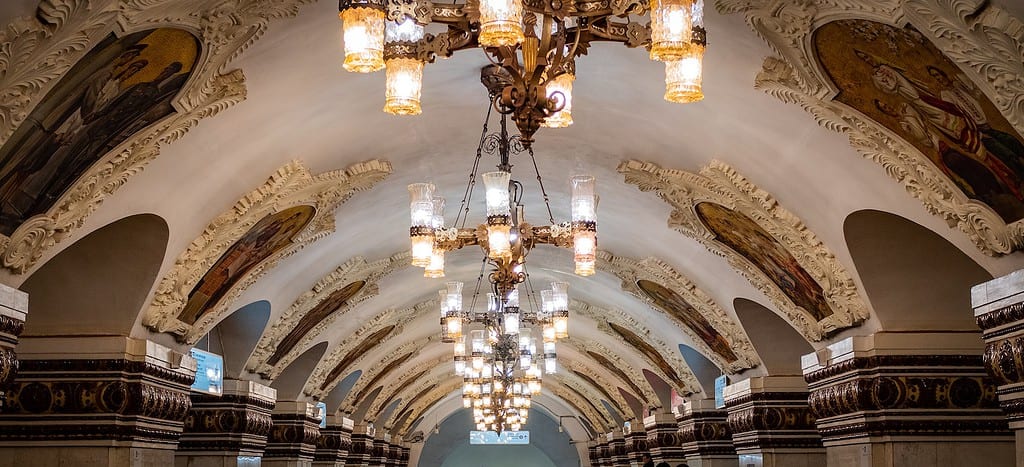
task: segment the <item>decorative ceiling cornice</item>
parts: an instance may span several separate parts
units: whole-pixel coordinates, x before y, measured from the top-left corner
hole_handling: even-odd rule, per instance
[[[408,252],[404,252],[368,263],[363,257],[358,256],[349,260],[321,279],[308,291],[299,296],[289,309],[266,330],[246,364],[246,368],[252,372],[276,376],[299,355],[301,350],[309,347],[315,340],[322,340],[321,335],[333,322],[362,302],[379,295],[379,281],[393,272],[409,266]],[[310,329],[294,347],[274,365],[267,361],[276,353],[284,338],[289,335],[307,314],[340,290],[357,281],[365,282],[362,288],[353,296]],[[374,317],[362,326],[359,332],[376,326],[384,320],[402,319],[395,310],[389,310]]]
[[[654,191],[673,208],[668,221],[669,226],[704,245],[708,250],[727,259],[730,265],[771,300],[776,307],[783,312],[783,317],[809,340],[818,341],[828,334],[860,323],[870,315],[853,280],[833,254],[800,219],[782,207],[770,194],[754,185],[728,165],[714,160],[697,174],[679,170],[661,168],[653,163],[631,160],[620,164],[618,171],[624,174],[626,182],[637,186],[641,191]],[[700,218],[696,206],[705,202],[718,205],[748,217],[780,244],[810,276],[821,289],[823,298],[833,312],[819,321],[809,311],[797,305],[753,263],[717,239]]]
[[[650,370],[670,384],[678,386],[677,382],[681,382],[684,386],[675,388],[683,394],[695,392],[700,392],[701,387],[696,377],[679,352],[658,335],[627,313],[605,309],[573,299],[570,304],[570,311],[575,315],[585,317],[593,321],[598,329],[603,333],[626,347],[631,348],[644,358],[651,366]],[[655,349],[662,359],[671,365],[675,374],[675,378],[662,369],[660,365],[644,352],[611,327],[611,323],[628,329],[642,338]]]
[[[618,389],[616,384],[610,382],[602,376],[600,372],[595,372],[592,367],[581,362],[564,359],[558,362],[566,369],[572,372],[584,375],[588,379],[580,378],[586,383],[598,391],[623,414],[624,418],[629,418],[624,415],[628,414],[629,405]]]
[[[614,375],[623,382],[623,386],[632,389],[642,395],[641,399],[649,403],[658,403],[659,399],[644,377],[640,370],[621,357],[618,353],[596,341],[584,341],[578,338],[570,337],[564,341],[579,352],[585,358]],[[606,359],[613,367],[609,368],[601,362],[595,361],[588,352],[594,352]],[[660,374],[660,370],[653,368],[654,372],[667,381],[667,376]],[[643,357],[639,357],[642,361]]]
[[[196,35],[201,44],[202,56],[185,87],[173,102],[174,113],[128,138],[86,170],[46,213],[33,217],[18,227],[9,238],[0,234],[0,263],[18,275],[31,269],[48,249],[72,235],[102,203],[159,154],[160,148],[182,137],[202,119],[213,116],[245,99],[246,91],[242,70],[225,71],[229,62],[259,38],[272,20],[297,15],[298,7],[312,0],[283,0],[272,2],[252,0],[229,0],[208,6],[187,0],[146,1],[142,0],[42,0],[34,16],[16,19],[0,32],[0,62],[4,71],[0,73],[0,96],[4,96],[4,104],[0,109],[0,145],[4,144],[59,80],[97,44],[112,33],[121,35],[138,30],[140,26],[164,25],[185,29]]]
[[[641,260],[625,257],[616,256],[606,251],[599,251],[598,256],[599,269],[612,273],[620,279],[622,290],[647,304],[654,310],[665,316],[679,330],[691,338],[694,345],[723,371],[734,373],[757,366],[761,363],[752,344],[740,325],[731,317],[706,293],[668,264],[656,258],[648,258]],[[723,336],[738,359],[729,363],[719,352],[713,349],[690,326],[660,307],[645,293],[637,285],[640,280],[652,281],[676,293],[705,318],[716,331]],[[618,315],[628,322],[640,324],[638,320],[630,314],[619,312]]]
[[[433,370],[446,368],[451,371],[452,356],[446,354],[441,357],[431,360],[427,360],[411,368],[406,368],[410,363],[403,364],[390,375],[382,390],[368,411],[372,418],[377,418],[390,402],[402,398],[401,396],[414,386],[418,380],[426,376]],[[354,404],[358,404],[362,401],[354,401]]]
[[[334,211],[357,192],[368,190],[391,173],[391,165],[387,161],[372,160],[351,165],[345,169],[313,175],[297,160],[280,168],[259,188],[246,195],[230,209],[216,217],[176,260],[174,266],[161,280],[150,305],[144,314],[143,325],[155,331],[172,333],[182,342],[191,344],[197,341],[228,313],[228,307],[245,290],[283,259],[333,232],[335,228]],[[214,305],[191,325],[177,319],[188,301],[190,292],[222,255],[262,219],[269,215],[290,208],[303,205],[312,206],[315,210],[312,218],[304,228],[296,234],[291,243],[252,268]]]
[[[882,165],[888,175],[898,181],[931,212],[963,231],[983,253],[994,256],[1006,254],[1024,247],[1024,219],[1008,224],[987,205],[969,198],[917,148],[864,114],[831,99],[838,91],[819,64],[812,43],[813,33],[817,28],[834,20],[858,18],[900,27],[910,24],[959,67],[992,101],[1002,115],[1021,133],[1024,129],[1024,23],[986,0],[866,0],[858,2],[820,1],[789,2],[782,0],[717,0],[716,5],[721,13],[742,13],[751,27],[776,51],[778,57],[768,57],[755,81],[755,87],[785,102],[799,105],[812,115],[821,126],[848,135],[850,144],[865,157]]]

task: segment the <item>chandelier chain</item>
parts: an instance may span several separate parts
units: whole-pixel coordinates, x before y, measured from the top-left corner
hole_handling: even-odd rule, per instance
[[[488,125],[492,109],[489,105],[486,114],[479,142],[477,148],[474,161],[469,178],[469,182],[464,192],[463,198],[460,204],[460,208],[457,212],[457,216],[453,225],[459,225],[461,218],[461,223],[460,228],[465,228],[465,224],[468,218],[469,212],[469,207],[468,203],[472,196],[480,160],[482,157],[483,142],[487,136]]]
[[[535,170],[536,176],[549,217],[549,221],[553,226],[555,222],[551,208],[550,203],[549,195],[547,194],[535,159],[533,147],[532,145],[528,147],[529,154]]]

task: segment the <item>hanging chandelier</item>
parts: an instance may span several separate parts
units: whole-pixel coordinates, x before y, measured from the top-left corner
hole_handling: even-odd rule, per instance
[[[600,41],[618,42],[632,48],[645,46],[651,59],[665,62],[666,101],[682,103],[702,100],[702,64],[706,43],[706,33],[703,23],[703,0],[465,0],[460,3],[435,3],[428,0],[339,0],[345,49],[344,69],[365,74],[386,68],[385,112],[400,115],[421,114],[420,98],[424,65],[439,56],[449,57],[458,50],[481,48],[492,63],[502,69],[508,78],[497,93],[501,105],[510,110],[525,146],[529,148],[539,127],[564,127],[572,124],[572,87],[575,80],[575,58],[587,53],[591,44]],[[447,30],[434,34],[425,32],[425,25],[443,25]],[[650,23],[640,23],[636,17],[650,14]]]
[[[444,254],[473,244],[482,248],[481,272],[468,307],[463,308],[463,282],[451,281],[439,293],[443,342],[454,343],[454,371],[463,378],[463,404],[473,410],[475,422],[479,430],[518,430],[526,420],[531,398],[540,391],[542,374],[556,372],[556,341],[568,337],[568,283],[553,282],[550,289],[536,293],[529,280],[526,258],[535,246],[544,244],[573,249],[576,275],[594,275],[597,237],[595,179],[588,175],[572,176],[571,222],[555,223],[532,148],[523,145],[521,135],[508,136],[507,122],[511,109],[501,104],[499,95],[504,77],[501,67],[489,66],[482,70],[481,80],[488,88],[491,101],[464,196],[454,223],[447,228],[444,221],[445,198],[435,195],[435,187],[428,183],[409,184],[411,216],[410,232],[412,264],[424,268],[426,278],[444,277]],[[524,221],[523,184],[511,178],[511,157],[528,151],[547,209],[550,225],[534,226]],[[498,156],[497,171],[482,174],[485,190],[486,222],[474,228],[465,228],[480,161],[484,154]],[[500,113],[500,130],[496,133],[488,134],[488,123],[494,108]],[[482,310],[476,308],[485,276],[490,288]],[[538,354],[537,336],[542,345]]]

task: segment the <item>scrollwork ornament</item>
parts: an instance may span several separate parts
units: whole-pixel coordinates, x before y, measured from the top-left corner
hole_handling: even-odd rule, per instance
[[[1024,24],[991,2],[976,0],[874,0],[855,2],[840,0],[787,2],[783,0],[717,0],[716,5],[721,13],[743,13],[749,25],[774,49],[778,56],[766,58],[754,86],[785,102],[797,104],[813,115],[821,126],[847,135],[852,146],[865,157],[882,165],[888,175],[906,187],[908,193],[920,200],[927,210],[963,232],[982,253],[992,256],[1005,255],[1024,247],[1024,219],[1007,224],[989,205],[970,198],[919,150],[878,123],[845,105],[832,100],[838,91],[817,61],[812,43],[815,28],[835,20],[857,18],[901,27],[911,25],[955,64],[993,103],[1010,124],[1019,131],[1024,131]]]
[[[635,185],[642,191],[653,191],[673,208],[668,220],[669,227],[698,241],[713,253],[726,258],[731,266],[771,300],[782,313],[783,317],[809,341],[819,341],[826,335],[859,323],[868,318],[869,312],[854,281],[834,255],[800,219],[780,205],[770,194],[753,184],[728,165],[714,160],[698,173],[662,168],[653,163],[631,160],[620,164],[619,172],[624,174],[626,182]],[[702,201],[719,205],[748,217],[783,246],[821,288],[824,300],[833,313],[817,321],[809,311],[797,305],[753,263],[718,240],[701,220],[696,208]]]
[[[35,17],[16,19],[0,32],[0,96],[5,104],[0,107],[0,145],[4,144],[65,73],[95,45],[111,34],[122,35],[137,31],[137,25],[166,24],[197,31],[204,57],[174,102],[175,112],[131,136],[86,170],[47,212],[27,220],[8,237],[0,236],[0,264],[16,274],[23,274],[35,266],[48,250],[74,233],[100,204],[159,154],[161,147],[180,138],[201,120],[214,115],[245,99],[244,78],[239,70],[225,70],[228,63],[263,34],[271,20],[296,15],[298,7],[312,0],[283,0],[275,3],[255,0],[225,0],[198,8],[188,0],[141,1],[137,0],[43,0],[38,7]]]
[[[334,211],[354,194],[371,188],[391,172],[391,166],[387,161],[371,160],[351,165],[347,169],[328,172],[314,176],[299,162],[292,162],[279,169],[260,187],[239,200],[232,208],[215,218],[178,258],[170,271],[161,279],[153,298],[143,317],[143,325],[155,331],[172,333],[182,342],[193,343],[203,336],[227,314],[228,308],[239,295],[281,260],[334,231]],[[254,267],[235,283],[229,292],[191,325],[177,319],[188,301],[190,292],[206,273],[226,251],[264,217],[284,209],[301,205],[313,206],[315,212],[305,228],[294,237],[292,243]]]

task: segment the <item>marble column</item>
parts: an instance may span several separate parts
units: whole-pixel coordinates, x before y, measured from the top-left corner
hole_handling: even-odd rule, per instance
[[[983,357],[986,372],[996,380],[999,404],[1007,419],[1009,427],[1015,435],[1015,458],[1017,467],[1024,467],[1024,269],[976,286],[972,290],[972,300],[977,324],[983,331],[985,346]]]
[[[373,449],[373,439],[375,431],[372,425],[366,424],[356,424],[352,433],[352,445],[345,465],[348,467],[369,467]]]
[[[319,433],[319,422],[316,405],[303,401],[277,401],[272,414],[272,424],[262,464],[265,467],[311,467],[316,450]]]
[[[223,395],[212,395],[195,392],[191,395],[192,407],[185,421],[185,427],[181,437],[175,459],[175,467],[222,467],[257,464],[263,455],[271,425],[271,415],[276,399],[276,390],[256,382],[237,380],[224,380]]]
[[[174,464],[175,449],[191,406],[189,392],[196,370],[195,359],[150,341],[112,336],[106,337],[44,338],[22,338],[18,347],[20,366],[16,379],[8,388],[7,399],[0,416],[0,466],[57,465],[122,466],[168,466]]]
[[[724,390],[727,418],[740,465],[744,467],[822,467],[826,465],[825,452],[807,401],[808,394],[807,385],[800,376],[763,376],[750,378],[728,386]]]
[[[633,429],[631,426],[629,431],[624,433],[625,443],[629,465],[642,466],[642,461],[641,459],[643,454],[648,452],[647,439],[646,432],[638,427]]]
[[[880,332],[872,335],[847,338],[803,358],[804,375],[810,390],[809,402],[826,449],[829,464],[871,467],[889,467],[913,465],[974,466],[982,458],[994,466],[1012,464],[1013,438],[998,406],[995,381],[986,375],[982,360],[983,344],[977,333],[953,332]]]
[[[615,467],[629,467],[629,461],[625,444],[625,439],[621,430],[619,429],[615,429],[606,435],[607,436],[611,465]]]
[[[727,419],[728,414],[725,409],[716,409],[714,399],[685,400],[676,418],[679,431],[680,443],[688,465],[692,467],[738,467],[738,456],[733,444],[732,434]]]
[[[647,435],[647,445],[655,463],[666,462],[673,466],[685,462],[685,457],[680,442],[678,427],[674,413],[658,413],[644,418],[645,431]]]
[[[5,391],[15,380],[19,364],[15,349],[18,343],[18,338],[23,330],[27,312],[28,296],[25,292],[0,284],[0,409],[4,408]]]
[[[317,442],[313,465],[317,467],[344,467],[352,444],[352,433],[355,425],[352,420],[340,415],[328,415],[325,427],[320,428],[320,435]]]

